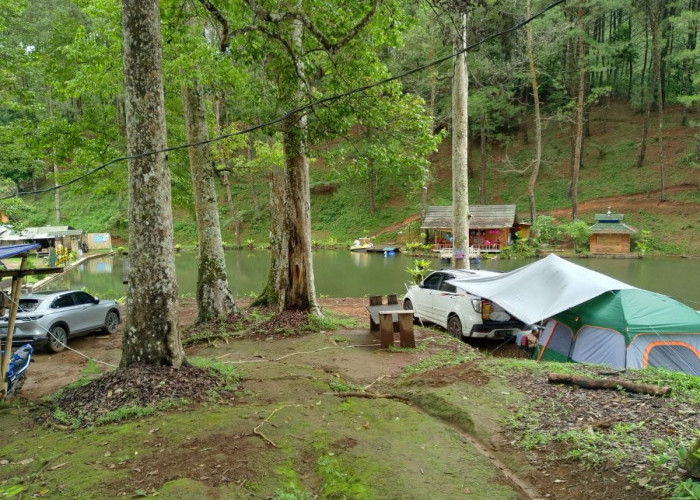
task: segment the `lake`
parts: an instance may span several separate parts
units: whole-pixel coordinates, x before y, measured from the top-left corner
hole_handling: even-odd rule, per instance
[[[379,254],[356,253],[345,250],[316,251],[313,257],[316,291],[319,296],[336,297],[357,297],[394,293],[403,294],[410,277],[406,269],[413,266],[414,258],[401,254],[386,256]],[[700,309],[700,259],[660,258],[628,259],[593,259],[581,258],[571,260],[580,265],[608,275],[635,286],[672,296],[696,309]],[[126,295],[126,287],[122,283],[122,256],[105,256],[88,261],[63,275],[48,285],[46,289],[84,288],[102,298],[118,298]],[[267,279],[270,261],[269,253],[265,251],[243,251],[226,251],[226,259],[229,281],[232,291],[238,298],[257,294],[262,290]],[[194,296],[196,292],[197,274],[197,252],[182,252],[176,256],[177,278],[181,296]],[[523,266],[533,260],[483,260],[473,268],[507,271]],[[437,259],[433,259],[433,269],[450,266]]]

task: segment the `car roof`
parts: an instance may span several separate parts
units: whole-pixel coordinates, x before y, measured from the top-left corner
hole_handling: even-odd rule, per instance
[[[496,271],[484,270],[460,269],[448,268],[446,269],[441,269],[434,272],[445,272],[449,273],[454,274],[457,279],[462,278],[487,277],[502,274]]]
[[[68,292],[75,292],[79,290],[60,290],[58,291],[39,291],[21,295],[20,299],[27,299],[44,300],[58,296]]]

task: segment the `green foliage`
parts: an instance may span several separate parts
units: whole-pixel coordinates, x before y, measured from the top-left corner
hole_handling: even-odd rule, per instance
[[[433,271],[430,266],[432,265],[431,261],[422,259],[417,259],[413,261],[414,266],[411,268],[406,268],[406,272],[408,272],[411,277],[413,282],[417,284],[421,282],[425,277]]]
[[[700,500],[700,484],[692,479],[690,478],[678,484],[671,495],[670,500]]]
[[[639,238],[633,238],[634,248],[640,255],[644,255],[649,252],[653,245],[652,232],[648,230],[642,230]]]
[[[504,247],[499,255],[499,258],[505,259],[534,257],[536,253],[536,247],[531,244],[527,238],[523,238],[521,233],[519,230],[515,235],[514,243],[512,245],[508,245]]]

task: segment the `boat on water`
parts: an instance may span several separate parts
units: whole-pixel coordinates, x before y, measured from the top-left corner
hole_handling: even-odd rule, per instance
[[[370,238],[357,238],[353,243],[350,248],[351,251],[358,252],[365,252],[369,249],[373,247],[373,243],[372,243]]]

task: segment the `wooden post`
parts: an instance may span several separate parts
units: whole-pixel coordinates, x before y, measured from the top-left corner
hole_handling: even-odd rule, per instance
[[[387,295],[388,302],[386,303],[391,304],[398,304],[398,301],[397,294],[391,294]]]
[[[369,299],[369,305],[371,306],[382,305],[382,296],[370,296]]]
[[[380,333],[380,343],[383,348],[387,348],[393,345],[394,340],[393,321],[393,316],[392,311],[379,311]]]
[[[22,281],[23,277],[21,272],[18,276],[12,278],[11,296],[11,300],[5,347],[0,366],[2,378],[2,388],[0,394],[3,398],[7,395],[8,383],[7,376],[9,369],[9,363],[12,356],[12,342],[17,313]],[[22,255],[20,267],[20,271],[24,270],[26,266],[27,254]]]
[[[415,348],[415,343],[413,323],[413,310],[405,310],[398,313],[398,320],[400,340],[400,347],[405,348]]]

